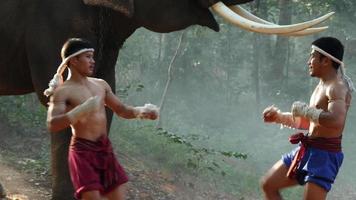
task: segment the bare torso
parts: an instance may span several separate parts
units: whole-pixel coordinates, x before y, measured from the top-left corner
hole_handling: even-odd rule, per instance
[[[106,94],[105,87],[101,83],[101,82],[94,78],[88,78],[87,84],[80,84],[71,81],[67,81],[62,85],[68,93],[66,101],[66,112],[81,104],[89,98],[95,96],[99,96],[102,103],[98,111],[92,113],[87,117],[80,120],[75,124],[71,126],[73,136],[95,141],[101,136],[107,134],[107,122],[104,101]]]
[[[329,127],[324,125],[316,124],[310,121],[309,132],[312,137],[324,137],[328,138],[333,137],[337,137],[341,136],[345,125],[347,111],[350,105],[351,99],[351,95],[349,90],[344,81],[339,78],[328,83],[319,83],[315,89],[311,97],[310,102],[310,107],[315,107],[324,111],[331,111],[333,104],[337,104],[338,109],[334,109],[337,111],[337,117],[340,118],[341,122],[339,126],[331,126]]]

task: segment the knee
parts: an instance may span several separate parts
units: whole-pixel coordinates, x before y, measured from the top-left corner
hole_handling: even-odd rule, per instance
[[[260,187],[264,192],[267,192],[273,190],[273,185],[269,178],[265,176],[263,176],[260,180],[260,182],[259,180]]]

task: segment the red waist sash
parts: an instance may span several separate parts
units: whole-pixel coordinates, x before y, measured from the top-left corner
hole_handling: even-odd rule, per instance
[[[307,136],[302,133],[298,133],[291,135],[289,138],[290,143],[295,144],[301,143],[300,149],[296,152],[295,156],[287,173],[287,177],[291,178],[295,178],[296,176],[298,167],[300,163],[303,158],[308,147],[311,147],[331,152],[341,152],[341,135],[340,137],[330,138],[323,138],[321,137],[311,138]]]

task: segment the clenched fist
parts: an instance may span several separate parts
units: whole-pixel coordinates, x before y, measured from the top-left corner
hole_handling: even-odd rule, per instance
[[[135,108],[137,112],[136,117],[142,119],[147,119],[156,120],[159,115],[159,109],[156,105],[150,104],[146,104],[143,106],[139,107],[135,107]]]
[[[279,121],[280,115],[281,113],[279,109],[273,105],[270,106],[264,109],[263,114],[262,112],[264,122],[271,123],[271,122],[275,122]]]

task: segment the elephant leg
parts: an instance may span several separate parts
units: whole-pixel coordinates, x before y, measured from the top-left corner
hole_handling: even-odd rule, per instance
[[[73,192],[73,187],[70,179],[68,166],[67,161],[68,153],[71,135],[71,131],[69,128],[65,130],[57,133],[51,133],[51,152],[52,186],[52,200],[69,200],[74,199]],[[47,84],[41,84],[42,79],[38,75],[39,73],[32,75],[36,91],[37,94],[42,103],[42,104],[46,105],[46,99],[43,95],[43,92]]]
[[[71,135],[71,131],[69,128],[65,130],[57,133],[51,133],[51,162],[52,184],[52,200],[70,200],[74,199],[74,192],[72,184],[70,178],[67,159]],[[31,69],[33,85],[35,86],[36,93],[42,104],[46,106],[47,99],[43,94],[44,89],[46,89],[49,80],[45,77],[51,77],[54,75],[44,75],[47,74],[54,74],[55,69],[50,70],[43,67],[43,69],[38,69],[42,66],[55,66],[55,64],[45,64],[41,65],[35,62]],[[34,55],[30,58],[36,58]]]
[[[31,74],[32,84],[39,99],[44,106],[47,106],[48,99],[43,94],[44,90],[48,87],[48,83],[55,73],[58,65],[61,62],[60,57],[60,52],[62,45],[66,39],[64,31],[64,36],[56,34],[60,28],[54,28],[47,25],[51,23],[46,23],[47,18],[35,18],[37,23],[31,22],[37,26],[29,26],[29,30],[27,31],[26,42],[26,47],[27,57]],[[74,199],[73,187],[70,179],[68,165],[67,163],[68,149],[70,143],[71,133],[70,129],[56,133],[51,133],[51,162],[52,184],[52,200],[70,200]],[[40,41],[34,38],[47,38]]]
[[[65,130],[58,133],[51,133],[51,159],[52,181],[52,200],[69,200],[74,199],[74,191],[70,177],[68,163],[68,153],[71,136],[72,134],[70,129]]]
[[[102,59],[97,59],[96,65],[101,66],[106,66],[104,67],[100,67],[96,72],[95,77],[105,80],[110,86],[113,92],[116,93],[116,89],[115,66],[117,60],[118,54],[118,47],[113,48],[109,48],[105,46],[103,49],[105,55],[105,59],[101,58]],[[108,133],[109,133],[111,125],[113,114],[112,110],[111,110],[107,108],[106,110],[107,122]]]

